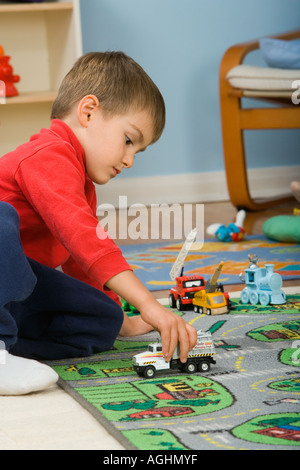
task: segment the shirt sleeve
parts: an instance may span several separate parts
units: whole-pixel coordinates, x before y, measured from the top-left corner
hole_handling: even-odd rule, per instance
[[[15,178],[22,192],[35,211],[38,213],[53,235],[65,248],[84,273],[93,278],[102,290],[110,278],[123,271],[132,269],[123,256],[120,249],[108,235],[106,238],[97,236],[98,219],[88,203],[85,192],[86,179],[83,162],[78,159],[72,146],[68,144],[53,144],[23,159],[16,171]]]

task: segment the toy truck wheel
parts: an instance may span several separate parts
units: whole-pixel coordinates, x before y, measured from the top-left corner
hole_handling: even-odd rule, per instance
[[[210,366],[209,362],[205,361],[201,361],[198,366],[198,370],[201,372],[208,372],[210,370]]]
[[[150,366],[149,366],[145,368],[144,373],[143,373],[145,377],[149,378],[153,378],[154,377],[156,372],[154,367]]]
[[[191,362],[187,362],[184,366],[184,371],[191,374],[196,372],[197,371],[197,367],[195,363]]]
[[[211,315],[211,309],[207,308],[206,313],[207,315]]]
[[[171,308],[175,308],[176,306],[176,304],[175,299],[173,294],[170,294],[169,297],[169,305]]]
[[[181,311],[182,309],[182,303],[180,297],[178,297],[176,301],[176,304],[177,310]]]
[[[199,307],[195,305],[194,308],[194,312],[197,313],[199,312]]]

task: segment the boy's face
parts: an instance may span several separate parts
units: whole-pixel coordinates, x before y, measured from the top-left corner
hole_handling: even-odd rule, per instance
[[[92,111],[87,117],[87,121],[86,126],[80,137],[80,141],[85,153],[87,174],[92,181],[98,184],[104,184],[119,174],[125,168],[129,168],[133,165],[135,154],[144,150],[150,145],[153,139],[153,126],[152,119],[147,111],[135,111],[129,112],[125,115],[117,115],[110,117],[106,117],[98,105],[97,109]]]

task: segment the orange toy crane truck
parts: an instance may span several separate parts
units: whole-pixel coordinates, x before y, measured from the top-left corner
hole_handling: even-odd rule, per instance
[[[195,312],[205,313],[208,315],[214,315],[228,313],[229,296],[219,290],[218,291],[217,281],[224,264],[225,263],[221,262],[213,274],[210,280],[206,282],[205,288],[201,291],[195,293],[192,303],[193,303]]]

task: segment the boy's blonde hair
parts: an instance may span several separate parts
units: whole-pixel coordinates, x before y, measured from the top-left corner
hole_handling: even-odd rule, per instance
[[[100,102],[102,111],[108,116],[123,115],[132,110],[137,111],[144,110],[149,111],[153,121],[153,142],[159,139],[165,124],[165,106],[163,98],[158,88],[139,64],[122,52],[115,51],[113,52],[94,52],[88,53],[79,58],[63,80],[58,92],[58,95],[52,106],[51,119],[62,119],[69,114],[74,104],[80,101],[83,97],[91,94],[96,96]]]

